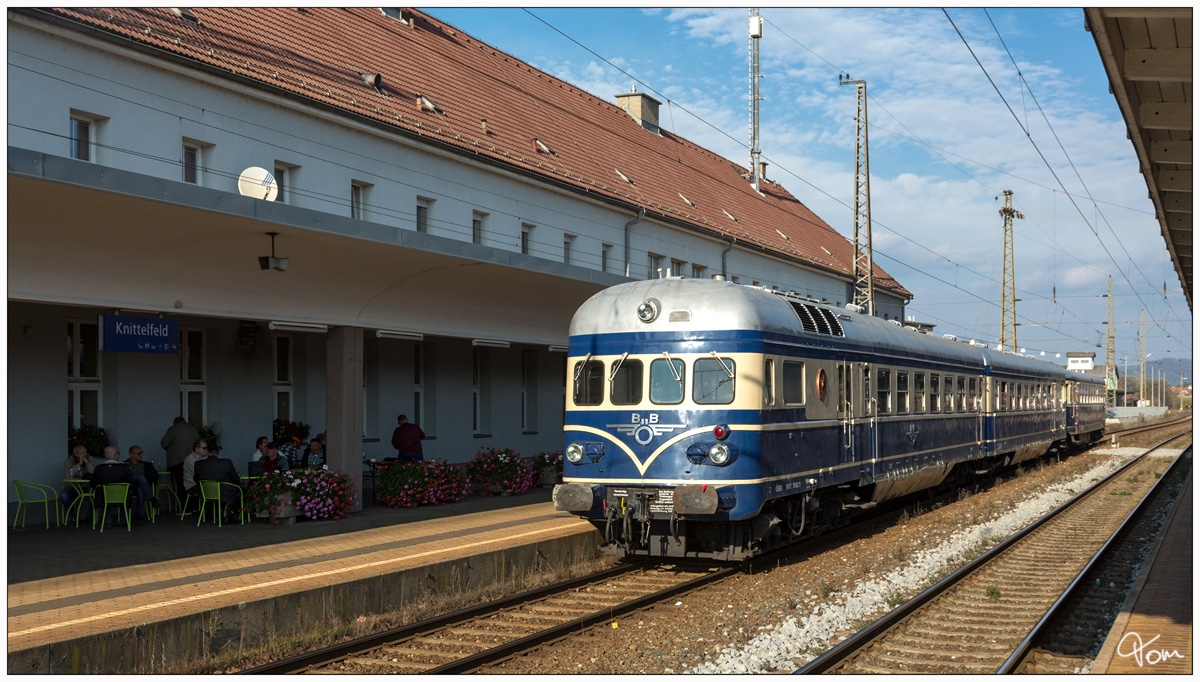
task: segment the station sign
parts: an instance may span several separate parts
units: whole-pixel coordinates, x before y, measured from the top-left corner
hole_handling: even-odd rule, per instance
[[[174,354],[179,353],[178,319],[144,317],[120,315],[99,315],[99,335],[98,350],[116,352],[163,353]]]

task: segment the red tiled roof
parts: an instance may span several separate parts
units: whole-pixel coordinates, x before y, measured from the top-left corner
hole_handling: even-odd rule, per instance
[[[742,176],[746,169],[665,130],[659,136],[646,130],[612,102],[601,100],[421,12],[404,10],[415,19],[411,27],[370,8],[192,8],[199,24],[187,21],[168,8],[64,8],[50,12],[146,46],[392,126],[401,131],[614,200],[645,208],[648,214],[695,226],[823,269],[848,275],[852,269],[853,246],[777,183],[763,181],[761,197]],[[875,285],[906,299],[912,296],[876,264]],[[363,81],[362,73],[382,74],[382,94]],[[441,113],[419,106],[421,94],[437,105]],[[534,140],[541,139],[555,154],[539,151]],[[618,169],[636,184],[629,185],[615,173]],[[680,196],[681,192],[696,205],[689,205]]]

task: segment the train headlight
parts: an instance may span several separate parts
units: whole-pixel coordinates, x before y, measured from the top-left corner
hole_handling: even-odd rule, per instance
[[[717,465],[723,465],[729,462],[730,456],[730,450],[729,446],[723,443],[719,443],[712,446],[709,450],[708,455],[710,460]]]
[[[572,443],[565,449],[565,456],[567,460],[574,464],[578,464],[582,461],[584,454],[584,447],[579,443]]]
[[[658,317],[660,309],[659,300],[651,298],[644,301],[638,306],[637,311],[638,318],[644,323],[648,323],[652,322]]]

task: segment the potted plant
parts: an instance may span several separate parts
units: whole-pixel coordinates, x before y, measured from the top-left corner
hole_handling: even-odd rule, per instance
[[[198,423],[192,423],[197,429],[200,439],[204,440],[209,446],[216,444],[220,435],[220,434],[215,431],[215,424]]]
[[[474,492],[479,495],[502,495],[523,493],[534,487],[535,471],[532,461],[521,457],[510,449],[486,448],[481,447],[474,459],[467,464],[467,474]]]
[[[535,470],[539,472],[538,487],[555,485],[561,479],[563,471],[563,454],[560,450],[551,452],[543,452],[536,455],[532,458]]]
[[[275,471],[252,482],[247,492],[247,506],[252,513],[276,523],[281,519],[289,522],[299,516],[305,516],[311,519],[335,519],[347,517],[354,502],[355,490],[349,476],[325,466],[319,469],[305,469],[285,472]]]
[[[302,444],[307,442],[310,429],[310,425],[299,421],[292,421],[281,419],[275,419],[272,424],[273,441],[280,442],[290,441],[294,437],[298,438]]]
[[[466,497],[468,489],[466,472],[462,466],[439,461],[417,461],[384,465],[375,498],[392,507],[411,507],[425,504],[440,505],[458,501]]]
[[[95,425],[89,424],[76,428],[69,429],[68,438],[68,454],[76,445],[82,445],[86,448],[89,455],[93,457],[102,457],[104,448],[110,443],[104,428]]]

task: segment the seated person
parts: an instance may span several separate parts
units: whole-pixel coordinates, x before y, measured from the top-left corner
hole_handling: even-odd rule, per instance
[[[134,445],[129,448],[129,458],[125,461],[135,479],[137,488],[143,500],[149,500],[151,504],[160,509],[161,507],[157,498],[154,494],[154,486],[159,477],[158,472],[152,464],[143,461],[143,451],[140,446]],[[139,517],[144,515],[144,505],[140,505],[136,512]]]
[[[64,479],[89,479],[95,468],[92,458],[88,455],[86,447],[82,445],[76,445],[64,463]],[[79,494],[75,486],[67,485],[60,493],[60,499],[65,506],[69,506]]]
[[[94,504],[98,507],[108,507],[104,503],[103,492],[99,487],[107,484],[126,483],[130,486],[127,494],[126,505],[128,506],[129,498],[136,498],[138,508],[143,508],[145,500],[142,496],[142,491],[138,489],[136,480],[127,465],[119,460],[119,450],[114,446],[107,446],[104,450],[104,461],[95,467],[91,480],[92,489],[97,492]],[[106,518],[105,522],[115,522],[115,518]],[[136,522],[142,523],[140,517]]]
[[[275,471],[288,471],[290,468],[287,459],[280,456],[278,443],[271,442],[266,445],[266,456],[260,461],[263,465],[263,474],[269,474]]]
[[[194,475],[196,463],[208,457],[209,453],[209,448],[207,442],[202,439],[193,442],[193,450],[185,458],[182,465],[183,469],[182,476],[183,488],[185,495],[194,495],[199,496],[199,490],[195,483],[195,477]]]
[[[222,505],[230,505],[230,511],[226,521],[235,520],[236,506],[241,502],[242,496],[239,492],[240,488],[240,479],[235,467],[231,460],[219,457],[220,446],[209,446],[209,456],[199,460],[195,463],[194,476],[198,486],[200,481],[214,481],[231,484],[237,488],[227,485],[220,485],[220,492]]]
[[[301,461],[301,468],[321,468],[325,463],[326,459],[326,455],[323,448],[324,444],[317,438],[313,438],[304,452]]]
[[[250,460],[256,462],[261,460],[265,455],[266,446],[269,441],[266,436],[257,437],[255,449]]]
[[[276,443],[281,458],[287,460],[289,469],[295,469],[299,467],[301,459],[300,444],[300,438],[294,436]]]

